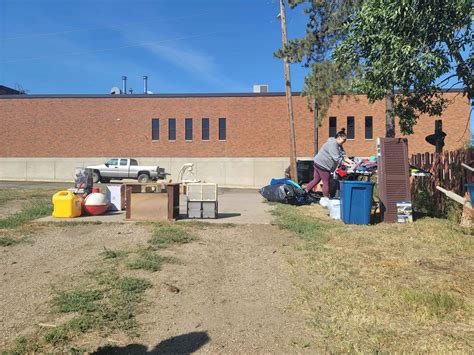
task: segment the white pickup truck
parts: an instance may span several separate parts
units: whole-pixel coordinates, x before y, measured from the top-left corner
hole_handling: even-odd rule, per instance
[[[140,166],[137,160],[128,158],[110,158],[105,164],[90,166],[86,167],[93,170],[93,179],[94,183],[100,182],[107,183],[114,179],[114,180],[129,179],[136,179],[141,183],[146,183],[152,180],[163,179],[165,178],[165,174],[164,169],[160,168],[157,166]]]

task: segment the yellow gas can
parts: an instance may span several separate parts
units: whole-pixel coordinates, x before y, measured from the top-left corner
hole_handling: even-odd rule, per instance
[[[69,191],[59,191],[53,195],[52,201],[54,206],[53,213],[53,217],[60,218],[68,218],[77,217],[81,215],[81,198]]]

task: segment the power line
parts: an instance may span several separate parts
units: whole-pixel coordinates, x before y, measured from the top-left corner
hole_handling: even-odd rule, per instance
[[[216,34],[221,32],[210,32],[212,33],[201,34],[188,36],[178,37],[170,39],[163,40],[151,42],[146,42],[135,44],[129,45],[110,48],[106,48],[87,51],[74,52],[36,57],[26,58],[21,58],[0,62],[2,64],[6,64],[34,60],[39,60],[52,58],[66,56],[70,56],[86,54],[94,53],[111,51],[128,48],[137,47],[144,47],[157,44],[187,39],[209,36]]]

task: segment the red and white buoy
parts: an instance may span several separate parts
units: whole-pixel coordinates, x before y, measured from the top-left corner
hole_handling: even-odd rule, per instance
[[[88,195],[85,199],[84,208],[87,213],[91,215],[100,215],[104,213],[108,210],[110,203],[108,199],[105,194],[100,193],[99,190],[94,188],[92,193]]]

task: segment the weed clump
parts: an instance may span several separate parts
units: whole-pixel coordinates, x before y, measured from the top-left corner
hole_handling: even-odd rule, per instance
[[[126,256],[128,253],[126,251],[118,250],[108,249],[104,247],[104,251],[100,253],[101,257],[102,255],[104,259],[117,259]]]
[[[321,246],[328,242],[331,239],[329,231],[335,229],[340,227],[332,221],[328,222],[321,219],[313,218],[299,213],[298,209],[292,206],[278,204],[272,212],[276,217],[276,224],[282,229],[288,230],[296,234],[303,239],[313,244]]]
[[[150,242],[153,247],[159,249],[165,248],[173,244],[184,244],[192,241],[196,238],[189,234],[184,228],[176,226],[161,226],[154,230]]]
[[[141,269],[153,272],[160,270],[163,262],[164,258],[148,250],[140,252],[138,258],[127,263],[128,269]]]
[[[15,345],[10,349],[2,353],[2,354],[9,355],[21,355],[31,353],[37,353],[40,348],[40,346],[36,340],[31,340],[23,336],[21,336],[15,339]]]
[[[120,279],[119,279],[117,283],[116,284],[116,288],[124,292],[131,293],[140,293],[144,292],[148,288],[152,287],[151,282],[145,279],[132,277],[124,277]]]
[[[465,303],[463,299],[455,296],[443,290],[432,291],[420,290],[408,290],[403,293],[403,298],[408,309],[417,313],[420,318],[429,317],[442,318],[454,313],[465,308]]]
[[[1,236],[0,239],[0,246],[6,247],[8,246],[12,246],[20,243],[25,240],[24,239],[14,238],[7,236]]]
[[[57,295],[53,301],[58,308],[60,312],[64,313],[75,312],[92,312],[96,310],[98,306],[96,302],[97,301],[103,298],[103,293],[98,290],[76,290],[69,292],[62,292]]]
[[[36,199],[25,203],[21,211],[1,219],[0,220],[0,229],[11,229],[19,227],[29,221],[52,214],[52,205],[49,199]]]
[[[65,342],[69,339],[68,330],[66,326],[60,326],[51,330],[44,335],[44,338],[45,342],[53,345],[57,345]]]

